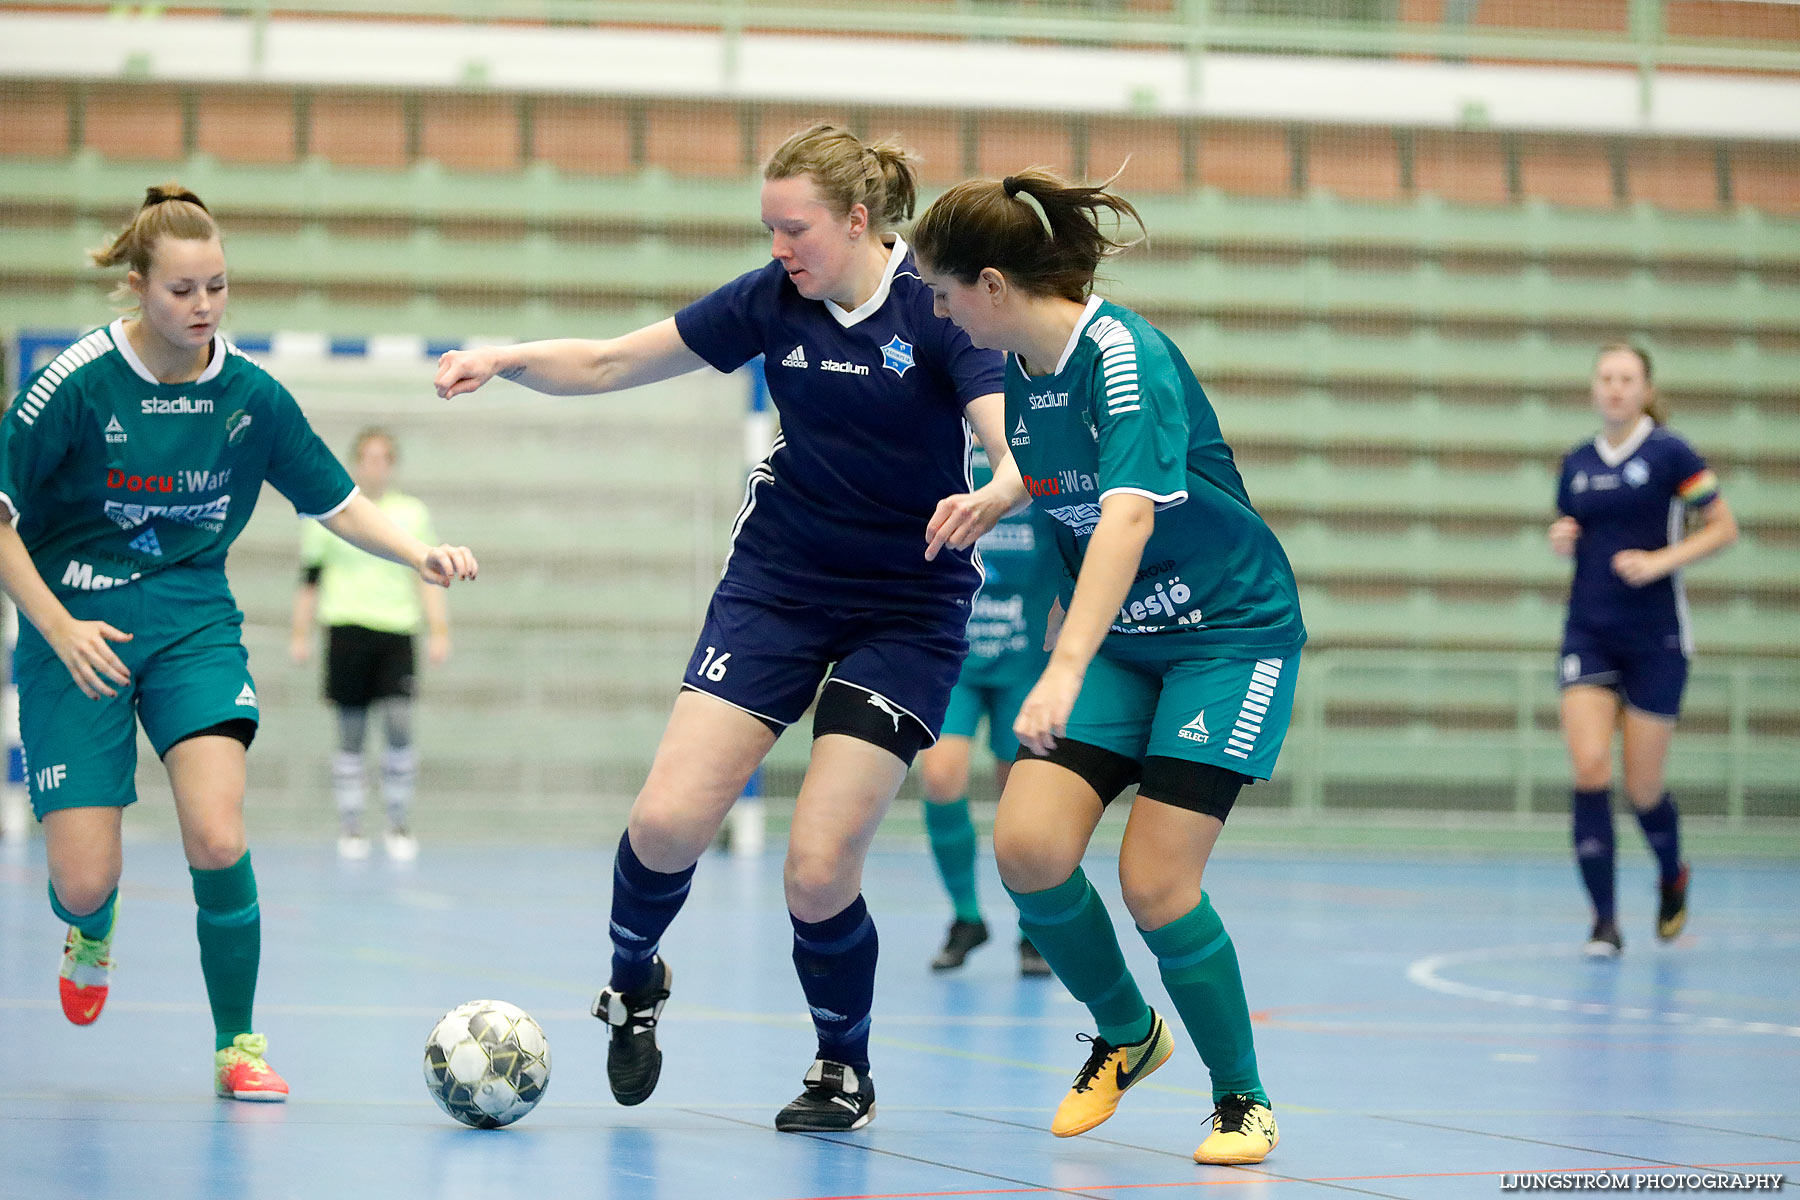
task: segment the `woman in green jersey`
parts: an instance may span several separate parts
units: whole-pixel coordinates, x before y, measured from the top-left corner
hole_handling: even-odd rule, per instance
[[[29,379],[0,424],[0,581],[23,615],[16,664],[30,797],[45,834],[52,911],[69,925],[59,986],[65,1016],[83,1026],[97,1019],[109,991],[123,808],[135,800],[136,725],[140,722],[168,772],[198,911],[200,958],[215,1027],[214,1080],[217,1094],[241,1100],[284,1101],[288,1086],[263,1058],[266,1043],[250,1022],[260,951],[260,914],[242,814],[248,748],[258,724],[258,703],[224,566],[228,547],[247,522],[265,481],[342,538],[415,569],[428,584],[475,577],[476,561],[465,547],[423,545],[360,495],[285,389],[218,335],[227,300],[226,263],[217,227],[200,199],[174,183],[150,188],[140,209],[110,244],[92,254],[97,266],[129,265],[122,296],[135,304],[131,314],[86,334]]]
[[[1006,350],[1006,428],[1027,492],[1047,517],[1073,588],[1055,650],[1014,725],[1023,747],[1001,800],[993,836],[1000,872],[1031,940],[1099,1025],[1093,1048],[1051,1125],[1060,1137],[1086,1132],[1112,1115],[1124,1091],[1168,1059],[1172,1039],[1126,968],[1109,916],[1079,864],[1106,804],[1134,781],[1140,788],[1122,840],[1119,871],[1125,904],[1154,954],[1169,998],[1211,1073],[1215,1105],[1211,1131],[1193,1155],[1204,1164],[1261,1162],[1278,1141],[1276,1125],[1256,1064],[1248,1007],[1232,942],[1201,884],[1204,867],[1242,785],[1269,777],[1287,727],[1303,630],[1293,572],[1278,542],[1250,503],[1212,408],[1177,346],[1138,315],[1091,294],[1096,269],[1121,243],[1102,230],[1101,217],[1138,220],[1130,203],[1100,187],[1073,186],[1037,169],[999,181],[970,181],[949,190],[919,219],[913,245],[937,306],[979,346]]]

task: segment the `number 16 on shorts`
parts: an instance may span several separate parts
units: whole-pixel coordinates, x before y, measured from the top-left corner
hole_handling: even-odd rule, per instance
[[[717,653],[715,646],[705,646],[703,660],[697,669],[697,674],[713,682],[719,682],[725,678],[728,668],[727,664],[731,656],[730,652]]]

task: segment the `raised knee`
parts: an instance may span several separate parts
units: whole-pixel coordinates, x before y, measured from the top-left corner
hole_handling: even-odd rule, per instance
[[[1045,890],[1063,883],[1072,875],[1079,862],[1079,850],[1072,854],[1053,842],[1027,832],[1019,832],[1007,827],[996,826],[993,842],[997,865],[1005,886],[1016,892],[1025,893]]]
[[[711,840],[713,830],[697,831],[676,805],[668,803],[646,792],[639,797],[630,814],[629,835],[633,851],[642,862],[653,870],[664,872],[683,870],[694,864]]]
[[[119,874],[101,869],[78,869],[56,872],[52,878],[57,900],[66,911],[77,916],[85,916],[98,911],[117,888]]]

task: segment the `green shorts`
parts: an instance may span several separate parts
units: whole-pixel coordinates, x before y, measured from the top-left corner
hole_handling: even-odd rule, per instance
[[[1270,778],[1290,721],[1300,653],[1283,658],[1247,659],[1183,659],[1161,662],[1127,662],[1102,653],[1094,657],[1067,725],[1066,736],[1141,762],[1147,757],[1158,756],[1211,764],[1258,779]]]
[[[997,760],[1010,764],[1018,753],[1019,743],[1013,732],[1013,723],[1024,700],[1037,680],[1035,675],[1021,682],[989,685],[959,682],[952,691],[940,737],[961,737],[973,739],[984,715],[988,725],[988,744]]]
[[[21,620],[16,663],[21,735],[30,797],[37,817],[65,808],[127,805],[135,801],[136,725],[140,720],[158,756],[190,734],[234,719],[258,720],[257,699],[241,637],[242,616],[232,603],[176,606],[156,589],[135,585],[118,590],[63,598],[72,615],[83,620],[103,620],[134,636],[132,642],[110,643],[133,677],[114,697],[87,698],[35,628]],[[184,618],[179,626],[168,619],[171,614]]]

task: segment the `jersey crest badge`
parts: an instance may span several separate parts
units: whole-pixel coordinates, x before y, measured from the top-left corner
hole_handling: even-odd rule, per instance
[[[238,443],[252,422],[252,417],[242,410],[236,410],[226,421],[227,445],[234,445]]]
[[[1625,464],[1621,472],[1625,482],[1632,487],[1641,487],[1648,483],[1650,473],[1647,465],[1641,458],[1634,458]]]
[[[916,365],[912,345],[904,341],[896,333],[890,341],[882,347],[883,367],[895,372],[897,376],[903,377],[906,372]]]

